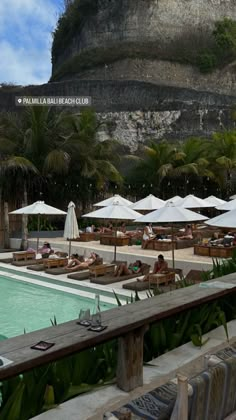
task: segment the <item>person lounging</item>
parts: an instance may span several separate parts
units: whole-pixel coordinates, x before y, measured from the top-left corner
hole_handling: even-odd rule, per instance
[[[137,274],[141,272],[142,262],[139,260],[138,260],[131,264],[127,267],[128,266],[124,263],[121,264],[117,267],[114,275],[119,277],[125,275]]]
[[[154,268],[152,273],[150,273],[151,275],[154,274],[162,274],[168,271],[168,264],[165,260],[163,255],[162,254],[158,255],[158,260],[154,263]],[[138,279],[138,281],[149,281],[149,274],[146,274],[143,279]]]
[[[42,247],[38,249],[38,253],[42,255],[43,258],[45,258],[49,257],[49,255],[54,253],[54,250],[51,249],[51,247],[50,243],[46,242],[44,242],[43,247]]]
[[[84,259],[84,261],[81,261],[79,258],[78,254],[74,254],[71,256],[71,260],[65,268],[69,271],[76,271],[77,268],[79,270],[88,268],[90,265],[94,264],[94,263],[98,257],[98,254],[94,253],[91,253],[89,258],[88,259]]]
[[[192,230],[191,225],[190,226],[189,224],[185,226],[185,228],[184,232],[182,236],[177,237],[177,239],[193,239],[193,234]]]

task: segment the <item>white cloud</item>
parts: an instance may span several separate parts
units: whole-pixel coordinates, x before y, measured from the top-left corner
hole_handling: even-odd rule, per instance
[[[23,85],[30,84],[40,84],[48,81],[51,73],[51,58],[50,54],[51,44],[51,34],[56,24],[59,13],[62,9],[62,0],[0,0],[0,82],[12,82]]]
[[[45,50],[44,52],[37,51],[33,50],[29,51],[30,50],[24,48],[18,49],[6,42],[0,42],[0,60],[1,64],[0,73],[0,82],[10,82],[22,85],[35,84],[39,84],[43,83],[47,81],[50,75],[51,68],[50,61],[50,51]]]

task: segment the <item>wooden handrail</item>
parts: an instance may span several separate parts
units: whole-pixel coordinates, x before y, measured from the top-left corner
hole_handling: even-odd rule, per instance
[[[236,291],[236,281],[235,274],[231,274],[218,279],[222,282],[233,283],[235,287],[230,289],[218,289],[202,287],[196,285],[169,292],[155,297],[119,307],[106,311],[102,313],[102,324],[107,326],[107,329],[100,333],[89,331],[84,327],[76,324],[76,320],[23,335],[5,340],[0,343],[0,357],[2,356],[14,362],[0,369],[0,380],[6,379],[34,368],[90,348],[115,338],[119,338],[119,346],[118,363],[124,370],[131,365],[135,367],[128,378],[127,375],[119,375],[120,381],[118,384],[121,388],[127,391],[139,386],[142,381],[142,368],[143,334],[150,324],[162,320],[188,309],[194,308],[202,304],[222,297]],[[47,351],[40,351],[31,349],[31,346],[42,340],[56,344]],[[139,347],[135,355],[131,352],[124,351],[128,344],[132,343]],[[134,382],[135,371],[139,373]],[[138,352],[141,357],[136,357]],[[131,359],[133,356],[135,360]]]

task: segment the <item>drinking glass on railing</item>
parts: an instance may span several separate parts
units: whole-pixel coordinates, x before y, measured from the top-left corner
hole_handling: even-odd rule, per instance
[[[81,325],[88,326],[91,324],[90,309],[81,309],[79,315],[79,322]]]

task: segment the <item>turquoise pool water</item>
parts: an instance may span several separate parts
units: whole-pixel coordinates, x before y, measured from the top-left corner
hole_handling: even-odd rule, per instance
[[[29,332],[51,326],[50,319],[53,319],[55,314],[58,324],[77,318],[80,309],[90,309],[92,312],[95,300],[48,288],[16,280],[1,274],[0,279],[0,335],[4,335],[8,337],[16,336],[24,333],[24,331]],[[103,311],[111,308],[113,305],[101,302],[101,310]]]

